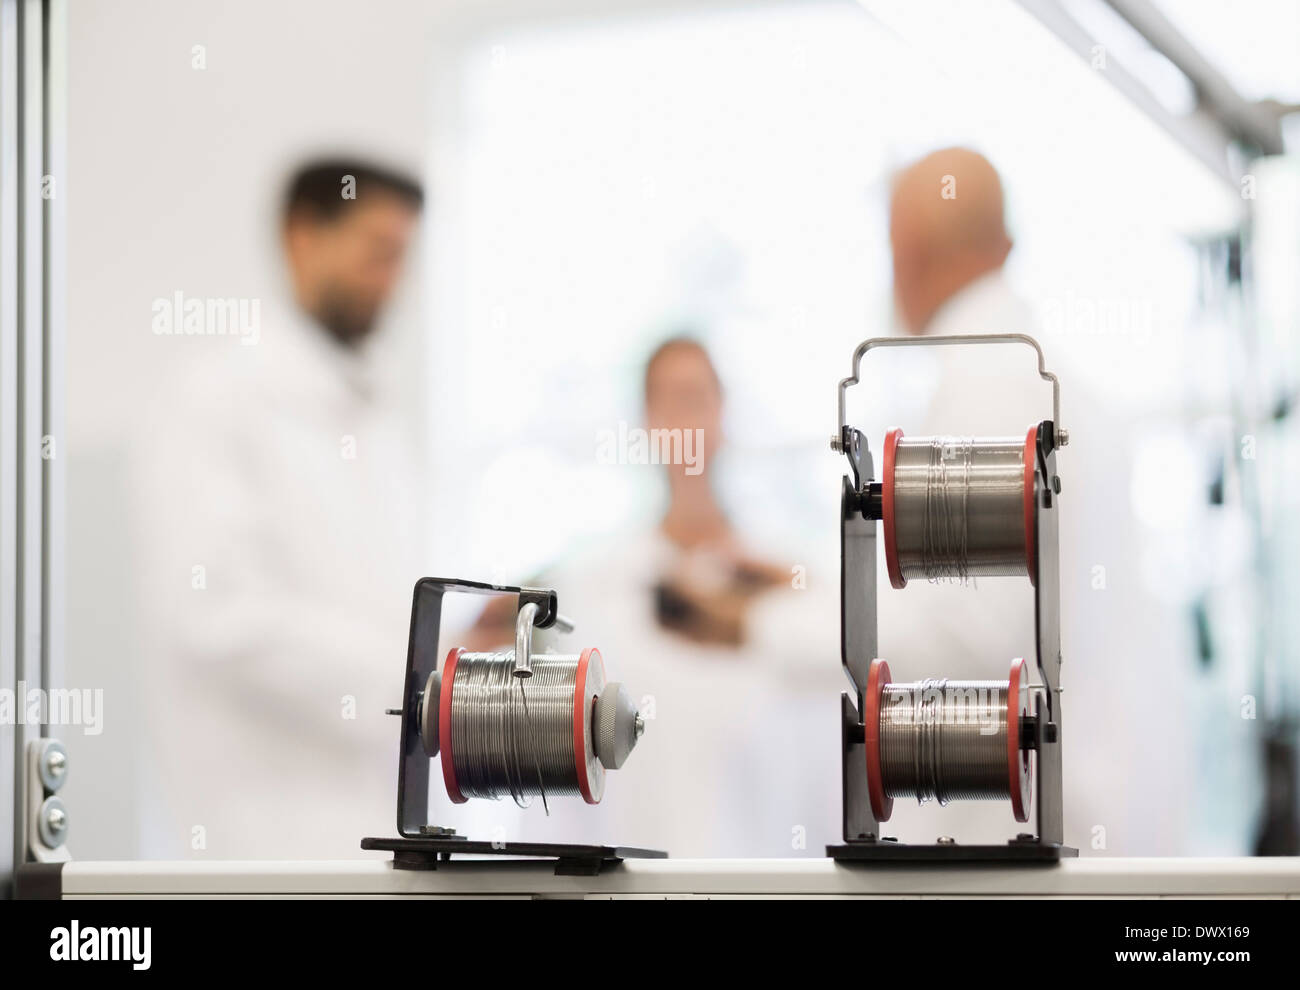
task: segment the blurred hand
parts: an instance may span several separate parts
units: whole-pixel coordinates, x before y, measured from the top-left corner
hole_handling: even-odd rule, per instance
[[[740,647],[745,642],[746,618],[750,608],[761,593],[786,582],[786,571],[780,567],[745,555],[734,545],[683,554],[672,569],[654,586],[656,616],[661,626],[697,642]]]

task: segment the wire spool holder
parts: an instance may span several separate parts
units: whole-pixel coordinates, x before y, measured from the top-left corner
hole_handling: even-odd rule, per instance
[[[430,763],[438,743],[424,740],[439,706],[426,707],[428,685],[439,683],[451,666],[446,693],[449,697],[454,675],[453,656],[463,655],[464,651],[452,650],[440,675],[438,666],[443,598],[449,593],[488,596],[516,596],[516,650],[512,658],[516,677],[529,678],[534,660],[545,663],[546,655],[531,655],[531,630],[554,627],[571,632],[572,624],[558,613],[557,594],[552,590],[425,577],[415,583],[402,708],[388,710],[402,719],[397,795],[398,837],[366,837],[361,840],[361,849],[393,851],[395,869],[431,870],[450,860],[453,855],[522,857],[554,861],[556,875],[596,875],[603,868],[629,858],[666,858],[666,851],[606,845],[475,840],[456,834],[454,829],[429,822]],[[446,781],[454,804],[466,800],[453,781]],[[600,798],[587,787],[582,790],[589,803]],[[444,775],[450,760],[444,748]],[[583,662],[596,650],[584,651]],[[431,736],[438,738],[436,725]]]
[[[1060,665],[1058,518],[1060,480],[1056,470],[1056,451],[1068,443],[1068,434],[1060,427],[1059,380],[1047,370],[1039,342],[1025,334],[996,334],[874,338],[862,342],[854,352],[851,376],[838,383],[839,430],[831,439],[832,449],[847,456],[851,473],[843,477],[841,523],[841,661],[852,688],[841,695],[843,844],[827,846],[827,856],[840,861],[938,863],[962,862],[1051,863],[1078,853],[1064,845]],[[881,790],[881,723],[869,724],[880,708],[879,693],[890,672],[877,653],[877,522],[886,520],[886,487],[893,496],[893,476],[886,485],[873,478],[873,461],[864,436],[846,422],[846,389],[858,383],[863,357],[872,349],[903,346],[945,346],[1019,343],[1032,347],[1037,355],[1039,376],[1053,386],[1053,417],[1030,429],[1024,444],[1024,566],[1035,589],[1037,683],[1022,714],[1014,698],[1023,662],[1013,662],[1008,694],[1005,736],[1024,763],[1024,784],[1030,784],[1027,765],[1033,753],[1035,833],[1019,832],[1004,845],[962,844],[947,836],[931,844],[904,843],[882,834],[882,819],[887,820],[893,801]],[[1018,794],[1018,762],[1011,762],[1010,795],[1018,820],[1028,820],[1027,795]],[[897,546],[887,546],[891,583],[901,588]],[[892,471],[900,431],[894,431],[886,441],[887,472]],[[869,754],[876,761],[868,771]]]

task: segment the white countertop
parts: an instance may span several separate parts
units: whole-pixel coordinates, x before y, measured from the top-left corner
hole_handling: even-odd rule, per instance
[[[385,859],[330,861],[73,861],[62,869],[64,897],[185,896],[242,896],[373,897],[454,895],[591,897],[740,896],[1015,897],[1300,897],[1300,858],[1079,858],[1051,865],[839,865],[830,860],[810,857],[793,859],[631,860],[605,868],[598,876],[556,876],[551,862],[492,859],[451,861],[432,871],[395,870]]]

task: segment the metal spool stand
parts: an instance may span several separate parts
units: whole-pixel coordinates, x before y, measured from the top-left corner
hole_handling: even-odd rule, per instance
[[[841,698],[843,844],[827,846],[827,855],[841,861],[950,863],[955,861],[1049,863],[1078,852],[1064,845],[1062,796],[1058,525],[1059,482],[1055,452],[1068,443],[1068,434],[1059,427],[1059,381],[1046,370],[1042,350],[1032,337],[1020,334],[871,338],[855,349],[852,376],[839,382],[839,426],[831,447],[848,458],[851,473],[843,478],[841,522],[841,662],[852,687]],[[886,443],[886,479],[874,480],[872,459],[863,435],[845,421],[846,390],[858,382],[862,358],[869,350],[882,347],[1026,343],[1037,352],[1039,375],[1053,387],[1053,418],[1032,427],[1023,443],[1023,487],[1010,495],[1024,499],[1023,537],[1017,537],[1021,556],[1018,562],[981,527],[1006,523],[973,513],[962,516],[962,563],[945,574],[1025,574],[1035,588],[1037,683],[1026,689],[1027,665],[1014,663],[1007,682],[983,682],[1005,720],[999,739],[1008,741],[1006,793],[972,773],[954,798],[1005,796],[1019,821],[1027,821],[1032,764],[1034,831],[1017,833],[1004,845],[963,844],[948,838],[932,843],[904,843],[881,833],[892,808],[891,785],[903,793],[933,790],[937,773],[900,784],[898,769],[909,761],[881,759],[883,747],[914,746],[915,765],[939,771],[945,767],[936,739],[943,726],[939,708],[918,702],[916,712],[927,712],[913,737],[905,737],[880,714],[884,691],[904,695],[918,685],[887,685],[890,670],[877,654],[877,520],[885,524],[891,583],[901,589],[909,576],[944,576],[943,569],[909,555],[899,536],[911,523],[892,502],[905,494],[907,464],[895,465],[901,431],[892,432]],[[1016,444],[1001,440],[983,448],[977,440],[968,455],[1011,456]],[[963,497],[973,501],[977,492],[967,484]]]
[[[429,821],[430,761],[441,756],[443,782],[453,804],[470,798],[509,795],[525,807],[534,795],[580,794],[587,803],[597,803],[602,795],[605,771],[622,765],[644,726],[619,685],[606,685],[599,652],[589,649],[574,657],[532,656],[531,639],[533,628],[573,628],[557,611],[557,594],[552,590],[493,585],[470,581],[423,578],[415,585],[403,704],[389,713],[401,716],[401,741],[398,777],[397,838],[368,837],[361,840],[362,849],[392,851],[397,869],[432,870],[456,855],[521,857],[554,860],[556,874],[592,875],[627,858],[665,858],[665,851],[620,846],[473,840]],[[516,651],[504,654],[471,654],[453,648],[440,671],[438,663],[442,602],[448,592],[481,595],[512,595],[517,597]],[[483,704],[484,682],[476,682],[474,692],[462,691],[471,662],[477,665],[473,676],[498,677],[497,688]],[[494,727],[506,746],[467,748],[486,722]],[[536,717],[527,711],[523,684],[536,674],[542,685],[534,691]],[[555,702],[567,696],[568,716]],[[537,740],[550,727],[554,739]]]

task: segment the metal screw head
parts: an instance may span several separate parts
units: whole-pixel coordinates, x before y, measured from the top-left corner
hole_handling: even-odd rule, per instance
[[[56,740],[46,740],[37,762],[37,767],[42,785],[46,791],[54,792],[60,789],[65,780],[68,769],[68,761],[66,749]]]
[[[956,843],[955,838],[948,836],[940,836],[937,840],[937,844],[947,846],[955,845]]]
[[[64,844],[68,829],[68,817],[66,809],[60,798],[53,796],[46,799],[39,809],[37,823],[40,840],[48,847],[56,848]]]
[[[841,437],[838,435],[833,435],[830,439],[830,446],[831,450],[838,453],[843,452],[843,443]]]
[[[1059,447],[1066,447],[1069,443],[1069,430],[1061,429],[1056,431],[1056,442]]]
[[[634,723],[634,731],[635,735],[638,739],[644,734],[645,728],[645,721],[642,715],[638,712],[635,716]]]

